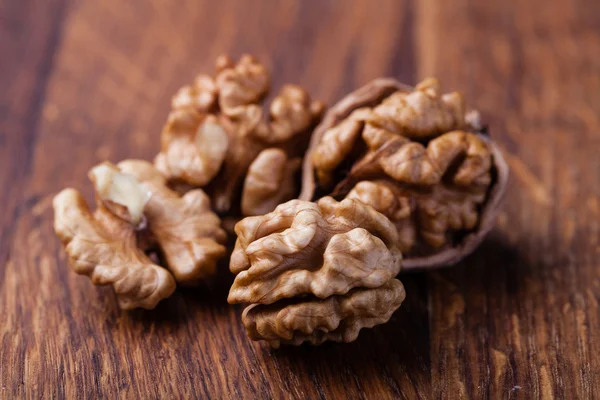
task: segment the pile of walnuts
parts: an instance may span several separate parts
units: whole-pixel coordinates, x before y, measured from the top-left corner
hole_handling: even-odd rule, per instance
[[[217,58],[215,76],[201,75],[173,97],[172,108],[161,134],[161,149],[154,161],[126,160],[114,165],[106,161],[92,168],[88,174],[96,193],[96,209],[92,212],[78,190],[67,188],[54,197],[55,231],[63,243],[73,271],[89,276],[94,284],[113,286],[120,308],[154,308],[159,301],[170,296],[178,285],[194,285],[215,273],[218,261],[227,256],[228,232],[238,237],[230,259],[230,271],[236,275],[227,301],[246,304],[241,318],[251,339],[267,341],[271,346],[331,341],[348,342],[355,340],[362,328],[387,322],[405,298],[404,286],[396,277],[403,268],[420,268],[454,263],[472,251],[491,227],[506,185],[507,169],[499,151],[487,135],[475,111],[467,111],[460,93],[440,94],[438,82],[429,78],[412,89],[391,79],[378,79],[344,98],[323,116],[323,103],[312,100],[305,90],[295,85],[284,85],[267,108],[262,103],[270,88],[267,69],[251,56],[243,56],[236,64],[226,56]]]

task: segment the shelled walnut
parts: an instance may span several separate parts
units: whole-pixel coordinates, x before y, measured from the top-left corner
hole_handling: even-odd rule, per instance
[[[249,303],[241,318],[252,340],[267,340],[274,348],[284,344],[298,345],[304,342],[319,344],[327,340],[349,342],[356,339],[361,328],[369,328],[387,321],[404,300],[405,292],[401,282],[394,278],[400,270],[402,255],[397,247],[398,235],[393,225],[385,216],[359,201],[348,199],[338,202],[327,196],[316,203],[293,200],[278,206],[274,211],[263,216],[247,217],[234,227],[238,237],[229,267],[236,276],[228,297],[229,304]]]
[[[113,286],[121,308],[128,309],[139,307],[153,309],[159,301],[171,295],[175,289],[176,283],[193,284],[214,272],[216,263],[225,253],[224,242],[227,234],[220,228],[220,220],[210,209],[210,199],[200,190],[193,190],[181,197],[166,186],[165,180],[149,162],[128,159],[115,166],[107,162],[90,169],[89,176],[95,187],[97,207],[95,213],[91,212],[82,196],[74,189],[65,189],[55,197],[53,203],[55,215],[54,226],[56,232],[65,246],[71,266],[75,272],[89,276],[94,284]],[[167,269],[157,265],[150,259],[149,252],[158,252],[164,260]]]
[[[507,183],[508,169],[501,153],[482,127],[476,111],[467,112],[462,95],[458,93],[441,94],[437,80],[429,78],[413,88],[391,79],[378,79],[350,94],[329,110],[321,124],[315,130],[303,167],[303,186],[300,200],[314,200],[329,194],[337,199],[354,198],[370,205],[390,218],[399,232],[397,245],[404,254],[403,268],[410,269],[440,266],[454,263],[473,251],[493,225]]]
[[[261,104],[269,89],[269,76],[265,67],[247,54],[236,65],[224,55],[216,60],[217,76],[200,75],[192,85],[182,88],[173,99],[171,112],[162,133],[162,148],[155,160],[156,167],[176,186],[202,187],[212,199],[214,208],[220,215],[239,216],[259,215],[272,211],[276,205],[296,197],[300,186],[299,172],[302,158],[309,142],[311,131],[320,119],[324,107],[319,101],[312,101],[306,91],[295,85],[284,85],[266,112]]]

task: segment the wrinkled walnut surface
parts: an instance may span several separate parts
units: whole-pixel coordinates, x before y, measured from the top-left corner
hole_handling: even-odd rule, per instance
[[[220,226],[220,220],[210,209],[210,200],[201,190],[192,190],[182,197],[168,188],[164,179],[150,163],[144,161],[126,160],[115,166],[106,162],[91,169],[89,175],[96,188],[97,210],[92,214],[81,194],[73,189],[65,189],[54,198],[55,231],[65,246],[71,266],[75,272],[89,276],[94,284],[113,286],[121,308],[130,309],[138,307],[150,309],[155,307],[158,302],[172,294],[177,283],[192,284],[214,272],[216,263],[226,252],[222,244],[227,236]],[[158,250],[164,259],[166,269],[154,263],[146,253]]]
[[[403,268],[407,270],[453,264],[473,251],[493,225],[507,183],[508,169],[500,151],[482,130],[477,112],[467,112],[461,95],[457,93],[440,94],[438,81],[428,78],[413,89],[392,79],[378,79],[347,96],[329,110],[321,124],[316,128],[303,167],[303,186],[300,199],[311,201],[327,194],[339,198],[355,198],[372,206],[392,220],[399,233],[397,244],[404,254]]]
[[[275,348],[281,343],[299,344],[305,341],[318,344],[325,340],[350,341],[356,339],[359,329],[386,322],[404,299],[404,290],[401,283],[393,278],[399,273],[402,256],[396,245],[398,239],[396,229],[384,215],[356,200],[348,199],[338,202],[327,196],[316,203],[293,200],[278,206],[274,211],[263,216],[247,217],[234,227],[238,237],[229,267],[236,276],[228,297],[230,303],[250,303],[244,313],[243,320],[251,338],[267,340]]]
[[[323,300],[313,299],[290,304],[285,306],[275,303],[270,305],[254,304],[246,308],[243,313],[242,319],[250,338],[254,340],[266,340],[272,347],[277,348],[282,344],[299,345],[306,342],[316,346],[326,341],[344,342],[348,343],[356,340],[362,328],[369,328],[387,322],[393,313],[398,309],[405,297],[405,291],[401,282],[396,279],[391,279],[380,287],[371,289],[355,289],[343,296],[333,296]]]
[[[284,85],[267,110],[260,104],[269,91],[269,77],[266,68],[251,56],[245,55],[236,64],[226,57],[220,57],[216,63],[216,76],[200,75],[192,84],[181,89],[173,99],[171,112],[161,135],[162,144],[161,151],[155,160],[156,167],[174,184],[184,183],[193,187],[202,187],[212,199],[214,209],[220,214],[243,216],[259,215],[272,211],[276,205],[296,197],[300,186],[297,180],[302,158],[307,147],[312,129],[319,121],[324,107],[320,102],[311,100],[306,91],[295,85]]]

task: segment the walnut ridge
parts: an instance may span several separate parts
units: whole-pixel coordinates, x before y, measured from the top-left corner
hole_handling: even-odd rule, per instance
[[[483,130],[478,113],[473,111],[468,112],[460,93],[441,94],[438,81],[429,78],[413,88],[403,85],[392,79],[378,79],[350,94],[329,110],[315,132],[303,168],[303,188],[300,199],[313,200],[328,194],[338,199],[354,198],[372,206],[392,220],[399,233],[397,246],[403,251],[405,269],[421,268],[446,265],[456,262],[473,250],[492,226],[507,183],[508,169],[501,153]]]
[[[293,200],[278,206],[274,211],[263,216],[247,217],[234,227],[238,237],[229,267],[236,276],[228,297],[230,303],[250,303],[243,315],[243,321],[251,338],[267,340],[274,348],[283,343],[296,345],[306,341],[316,345],[328,340],[349,342],[355,340],[361,327],[370,327],[387,321],[403,300],[405,295],[402,284],[394,278],[400,270],[402,255],[396,245],[398,241],[396,229],[385,216],[359,201],[347,199],[339,203],[327,196],[316,203]]]
[[[171,295],[175,289],[176,283],[193,284],[214,272],[216,263],[225,253],[225,248],[222,244],[226,238],[218,217],[210,211],[210,200],[201,190],[194,190],[181,197],[166,186],[165,180],[149,162],[128,159],[115,166],[109,163],[103,163],[91,169],[89,175],[96,189],[97,206],[95,213],[91,212],[82,196],[75,189],[65,189],[56,196],[53,202],[55,214],[54,229],[65,246],[71,265],[75,272],[90,276],[94,284],[113,286],[121,308],[154,308],[159,301]],[[165,261],[165,268],[155,264],[147,254],[148,251],[160,251]]]
[[[175,185],[183,183],[190,186],[203,188],[213,201],[213,206],[217,213],[230,216],[260,215],[273,210],[277,204],[296,197],[300,185],[297,181],[302,158],[307,147],[312,129],[319,121],[324,106],[319,102],[311,100],[306,91],[295,85],[284,85],[266,111],[261,104],[269,89],[269,76],[265,67],[247,54],[236,64],[226,57],[221,57],[216,61],[217,76],[200,75],[192,85],[182,88],[173,99],[171,112],[162,133],[162,148],[155,160],[156,167]]]
[[[300,345],[305,342],[318,345],[328,340],[338,342],[351,342],[356,340],[362,328],[368,328],[387,322],[393,313],[401,304],[405,297],[405,292],[401,282],[395,278],[380,287],[372,289],[356,289],[343,296],[334,296],[321,300],[308,300],[281,306],[276,303],[271,305],[251,305],[244,310],[242,317],[250,338],[254,340],[267,340],[272,347],[277,348],[282,344]]]

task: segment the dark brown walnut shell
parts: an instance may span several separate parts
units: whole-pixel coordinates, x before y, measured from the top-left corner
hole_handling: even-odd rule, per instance
[[[398,246],[403,252],[403,270],[408,271],[445,266],[455,264],[474,251],[494,225],[507,185],[509,169],[500,150],[482,126],[477,111],[466,112],[461,94],[455,93],[438,95],[438,81],[431,79],[424,81],[414,89],[391,78],[379,78],[349,94],[329,110],[315,130],[303,166],[303,180],[300,200],[312,201],[330,195],[339,200],[349,196],[363,200],[393,220],[399,232],[400,242]],[[440,207],[447,207],[463,225],[459,232],[447,227],[453,222],[435,220],[435,210]],[[315,161],[317,151],[328,161],[335,160],[330,171]],[[425,222],[409,215],[415,208],[415,204],[421,207],[420,212],[431,219]],[[467,195],[456,195],[456,191],[449,187],[458,182],[465,186]],[[324,136],[334,129],[342,131],[330,136],[329,144],[323,146]],[[436,162],[444,164],[444,170],[435,177]],[[408,95],[419,91],[422,98],[406,99]],[[420,164],[409,169],[407,161],[419,160]],[[381,208],[392,207],[391,200],[395,219]],[[452,174],[450,186],[441,182],[448,179],[447,174]],[[387,170],[382,159],[393,167],[394,171]],[[402,218],[414,218],[416,222],[407,222]],[[425,232],[428,226],[434,228],[432,232]],[[420,187],[428,187],[426,191],[420,191]]]

